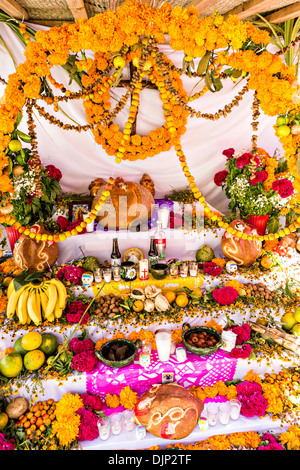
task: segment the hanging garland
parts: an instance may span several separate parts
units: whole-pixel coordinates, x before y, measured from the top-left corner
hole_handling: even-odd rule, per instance
[[[185,131],[188,117],[194,117],[215,120],[227,116],[249,90],[254,90],[253,119],[253,133],[257,131],[259,108],[267,115],[272,116],[297,108],[293,103],[297,87],[293,67],[285,66],[279,55],[268,52],[266,48],[270,41],[269,33],[257,29],[249,22],[240,22],[237,17],[230,15],[226,20],[218,14],[199,19],[197,9],[192,6],[188,8],[174,7],[167,3],[156,9],[132,0],[127,0],[116,11],[108,10],[89,19],[37,32],[33,41],[26,37],[27,49],[25,53],[26,59],[9,78],[5,92],[5,104],[0,107],[0,151],[1,191],[5,198],[14,193],[6,171],[8,164],[7,151],[18,115],[25,105],[27,110],[29,133],[31,137],[37,190],[40,195],[39,171],[40,163],[32,113],[34,107],[48,121],[66,130],[84,131],[91,129],[96,140],[117,163],[127,160],[133,161],[150,157],[174,147],[184,173],[196,199],[201,203],[207,216],[221,227],[228,228],[222,217],[211,211],[189,170],[180,140]],[[157,89],[163,105],[165,123],[145,136],[134,133],[133,129],[140,103],[140,93],[143,88],[143,78],[147,78]],[[247,79],[247,83],[230,104],[210,115],[194,109],[188,104],[208,91],[217,92],[222,88],[222,80],[228,76]],[[44,110],[36,101],[43,100],[48,105],[52,105],[54,112],[59,111],[58,102],[82,98],[88,124],[83,126],[65,124]],[[81,91],[74,93],[67,89],[65,85],[57,83],[51,74],[52,66],[65,66],[71,58],[80,76]],[[98,205],[90,214],[90,218],[71,231],[43,237],[48,240],[60,241],[81,232],[86,225],[95,218],[109,194],[115,179],[110,178]],[[118,85],[122,77],[123,69],[130,63],[134,64],[135,70],[126,93],[112,111],[110,101],[112,89]],[[296,179],[297,190],[300,194],[299,179],[295,162],[300,143],[299,137],[291,135],[288,140],[280,138],[286,151],[289,170]],[[170,39],[170,47],[177,51],[184,51],[183,68],[178,70],[158,48],[158,44],[166,42],[166,34]],[[182,74],[204,78],[205,84],[201,91],[188,97],[180,78]],[[300,217],[286,229],[261,237],[247,235],[247,239],[273,239],[296,230],[300,225]],[[125,106],[131,96],[129,115],[122,132],[113,120]],[[33,238],[37,235],[27,227],[22,226],[13,216],[9,215],[5,219],[6,224]],[[43,85],[46,78],[61,94],[56,96],[44,92]],[[252,154],[257,153],[257,134],[252,136]],[[94,58],[86,58],[84,49],[94,52]],[[27,28],[21,25],[20,29],[25,36]],[[232,234],[241,235],[232,229]]]

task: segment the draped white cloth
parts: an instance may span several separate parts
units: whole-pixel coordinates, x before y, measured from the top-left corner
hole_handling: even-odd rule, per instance
[[[65,131],[46,121],[35,113],[40,156],[44,164],[55,164],[63,173],[61,184],[64,191],[86,193],[90,182],[97,177],[121,176],[129,180],[138,182],[145,171],[151,176],[155,184],[157,198],[163,196],[174,188],[183,189],[187,187],[187,183],[174,149],[143,161],[115,163],[114,157],[109,157],[101,147],[95,143],[92,132]],[[227,158],[221,155],[224,149],[232,147],[238,151],[251,148],[252,128],[250,124],[252,120],[252,107],[253,91],[246,94],[238,107],[234,107],[232,113],[225,118],[221,117],[217,122],[194,117],[188,119],[187,130],[182,139],[182,146],[187,158],[187,162],[199,188],[212,206],[222,212],[226,210],[228,201],[220,188],[215,186],[213,179],[215,172],[223,169]],[[143,134],[163,124],[162,104],[156,90],[144,90],[141,94],[141,102],[136,131]],[[201,98],[191,102],[191,106],[205,113],[214,113],[232,101],[245,84],[245,81],[235,86],[230,79],[226,79],[222,91],[215,93],[208,92]],[[259,119],[258,145],[264,148],[272,155],[281,145],[274,133],[273,126],[276,118],[267,116],[262,113]],[[6,25],[0,23],[0,34],[7,45],[16,64],[24,61],[24,46]],[[81,102],[76,100],[61,105],[64,112],[78,123],[85,124],[86,120],[84,109]],[[13,62],[4,46],[0,42],[0,76],[5,79],[15,70]],[[160,47],[176,66],[181,66],[183,55],[179,52],[173,52],[167,44]],[[199,80],[184,77],[183,82],[186,90],[196,92],[204,86],[203,81],[194,89]],[[57,80],[68,85],[69,78],[65,71],[57,68],[54,75]],[[55,113],[52,109],[53,114],[64,122],[74,124],[62,112]],[[122,124],[128,113],[127,105],[118,118],[118,123]],[[19,128],[27,133],[26,113]],[[0,84],[0,98],[4,93],[4,85]],[[77,90],[77,85],[73,82],[69,88]],[[123,92],[119,89],[114,92],[119,96]],[[33,25],[35,29],[47,29]],[[113,107],[117,103],[112,99]]]

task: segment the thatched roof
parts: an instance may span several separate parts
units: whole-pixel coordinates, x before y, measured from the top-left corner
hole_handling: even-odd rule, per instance
[[[122,4],[124,0],[0,0],[0,9],[18,19],[22,19],[30,22],[49,26],[62,24],[64,22],[72,22],[80,17],[88,18],[93,16],[110,8],[114,8]],[[292,0],[222,0],[215,2],[208,0],[168,0],[173,5],[187,6],[192,3],[197,7],[201,16],[207,16],[211,14],[216,10],[223,15],[234,13],[241,19],[253,18],[257,13],[262,14],[267,17],[270,22],[277,23],[300,16],[300,2]],[[137,0],[159,6],[165,2],[162,0]]]

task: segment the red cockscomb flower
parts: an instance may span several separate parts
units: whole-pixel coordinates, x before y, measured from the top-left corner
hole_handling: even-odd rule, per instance
[[[228,174],[228,171],[226,170],[222,170],[224,171],[217,172],[214,177],[214,183],[218,186],[222,186],[222,184],[225,180]]]
[[[287,179],[281,179],[277,180],[272,183],[272,187],[273,191],[277,191],[281,198],[286,198],[292,195],[294,191],[294,189],[293,185],[291,181]]]

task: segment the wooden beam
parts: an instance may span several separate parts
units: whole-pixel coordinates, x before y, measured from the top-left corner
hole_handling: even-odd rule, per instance
[[[76,21],[80,18],[88,19],[88,17],[84,2],[83,0],[66,0],[69,8],[71,11],[75,21]]]
[[[29,17],[27,11],[22,7],[14,0],[0,0],[0,9],[1,9],[6,13],[12,17],[19,20],[27,20]]]
[[[198,9],[199,13],[201,13],[208,9],[208,8],[213,7],[216,3],[216,1],[210,0],[192,0],[192,4]]]
[[[265,17],[271,23],[278,23],[276,24],[283,22],[287,20],[293,19],[300,16],[300,2],[297,2],[293,4],[279,10]]]
[[[234,8],[230,11],[226,13],[225,17],[228,17],[230,15],[235,15],[241,20],[245,19],[255,14],[273,10],[274,8],[274,0],[249,0]]]

